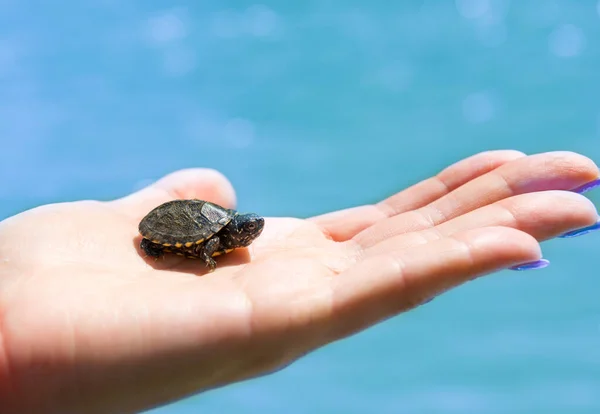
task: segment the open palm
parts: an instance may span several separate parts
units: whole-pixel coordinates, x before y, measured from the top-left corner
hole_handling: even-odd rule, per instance
[[[84,201],[44,206],[0,222],[0,404],[6,413],[51,412],[135,412],[211,388],[281,369],[306,353],[418,305],[451,288],[482,275],[541,257],[538,241],[597,222],[595,207],[583,196],[567,191],[598,178],[598,169],[589,159],[573,153],[550,153],[527,157],[513,150],[483,153],[459,162],[434,177],[374,205],[345,210],[305,220],[289,218],[267,218],[263,233],[250,247],[219,258],[217,269],[209,274],[202,261],[185,259],[170,254],[158,260],[145,256],[139,245],[138,222],[150,209],[172,198],[201,198],[234,208],[235,196],[226,178],[211,170],[186,170],[169,175],[155,184],[125,198],[109,202]]]

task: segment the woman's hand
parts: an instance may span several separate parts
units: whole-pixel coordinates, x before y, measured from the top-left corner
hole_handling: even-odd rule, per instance
[[[594,204],[572,190],[599,177],[598,168],[585,156],[564,152],[527,156],[511,150],[478,154],[447,168],[440,174],[378,203],[307,219],[267,218],[263,233],[248,249],[218,257],[218,268],[210,274],[202,262],[170,255],[156,261],[139,250],[138,222],[150,209],[173,198],[201,198],[232,208],[236,197],[230,183],[218,172],[203,169],[179,171],[130,196],[110,202],[83,201],[42,206],[0,222],[0,405],[3,413],[133,413],[198,392],[281,369],[308,352],[412,308],[460,284],[486,274],[542,258],[538,242],[598,222]]]

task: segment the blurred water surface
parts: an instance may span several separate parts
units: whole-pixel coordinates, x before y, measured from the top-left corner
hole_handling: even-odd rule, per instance
[[[199,166],[215,167],[230,177],[238,192],[240,208],[270,215],[304,216],[374,201],[426,177],[458,159],[486,149],[515,148],[529,153],[561,149],[583,152],[600,163],[600,2],[585,0],[485,0],[370,2],[331,0],[292,2],[201,1],[191,2],[97,0],[58,2],[0,0],[0,219],[43,203],[86,198],[108,199],[121,196],[176,169]],[[218,390],[150,411],[155,414],[213,413],[415,413],[599,413],[600,405],[600,277],[592,261],[600,247],[600,234],[544,243],[545,256],[554,263],[547,269],[529,274],[502,273],[465,286],[416,311],[399,316],[353,338],[321,349],[278,374]]]

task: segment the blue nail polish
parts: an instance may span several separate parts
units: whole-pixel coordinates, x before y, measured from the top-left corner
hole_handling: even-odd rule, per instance
[[[521,271],[528,270],[539,269],[547,267],[549,265],[549,261],[545,259],[541,259],[536,261],[525,263],[515,266],[509,268],[509,270]]]
[[[582,194],[592,190],[598,187],[600,187],[600,178],[573,189],[572,191],[577,193]]]
[[[589,233],[595,231],[600,230],[600,219],[598,219],[598,221],[594,224],[590,226],[584,228],[578,229],[568,232],[565,233],[557,237],[562,238],[569,238],[581,236]]]

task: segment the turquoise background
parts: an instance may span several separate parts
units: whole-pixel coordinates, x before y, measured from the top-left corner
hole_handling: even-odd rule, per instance
[[[600,163],[600,3],[596,1],[538,0],[375,1],[363,2],[334,0],[254,3],[242,1],[167,2],[102,0],[49,2],[35,0],[0,0],[0,219],[43,203],[89,198],[108,199],[122,196],[176,169],[199,166],[216,168],[226,174],[237,188],[240,208],[270,215],[306,216],[378,200],[433,174],[450,163],[485,149],[513,148],[529,153],[563,149],[581,152]],[[277,374],[218,390],[150,411],[154,414],[209,413],[465,413],[600,413],[600,280],[596,264],[600,233],[584,237],[543,243],[544,254],[553,264],[543,271],[522,273],[503,272],[452,291],[428,305],[388,321],[350,339],[323,348]],[[598,204],[598,191],[589,195]]]

